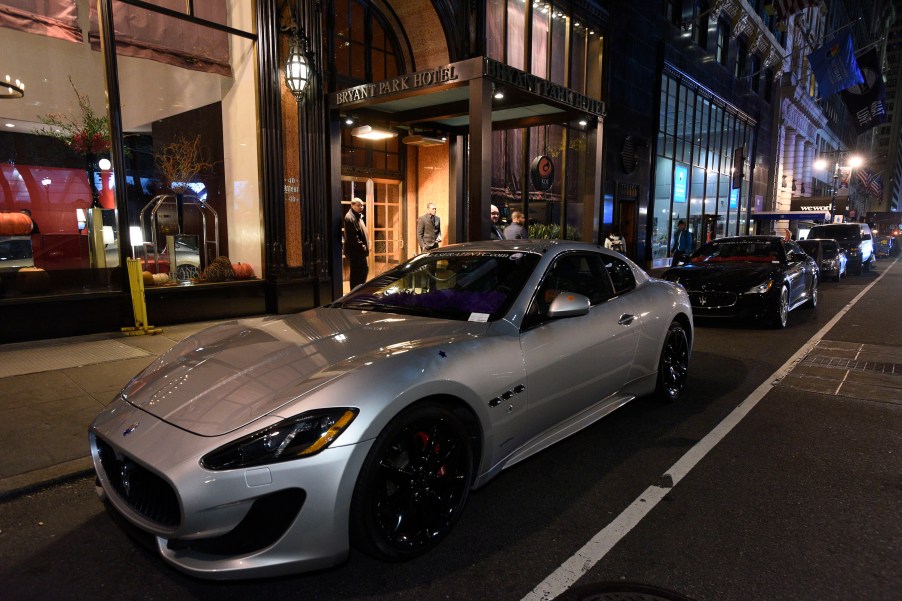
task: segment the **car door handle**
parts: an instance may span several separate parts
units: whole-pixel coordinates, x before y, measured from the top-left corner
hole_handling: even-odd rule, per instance
[[[630,325],[636,317],[635,315],[626,314],[622,314],[619,319],[618,322],[619,325]]]

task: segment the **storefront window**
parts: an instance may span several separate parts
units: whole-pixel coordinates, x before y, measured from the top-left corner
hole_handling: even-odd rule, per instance
[[[21,97],[4,100],[0,108],[0,203],[0,297],[9,299],[53,294],[113,291],[121,289],[119,242],[114,191],[116,179],[109,162],[110,141],[102,56],[92,49],[78,22],[86,13],[88,4],[49,2],[22,14],[19,19],[7,23],[0,34],[0,53],[12,80],[24,80]]]
[[[662,82],[660,106],[661,129],[658,138],[652,237],[653,259],[664,260],[678,219],[685,219],[698,244],[701,236],[721,236],[745,233],[749,202],[749,187],[744,179],[741,188],[731,188],[734,150],[743,146],[745,157],[753,145],[754,127],[751,120],[690,80],[666,73]],[[744,172],[748,177],[749,162],[747,157],[743,164]]]
[[[124,184],[129,227],[127,244],[156,284],[202,284],[252,277],[263,272],[261,213],[256,115],[255,51],[253,40],[116,1],[113,5],[125,155]],[[239,4],[229,14],[224,4],[207,5],[210,15],[196,15],[218,23],[226,19],[231,27],[246,31],[254,27],[250,5]]]

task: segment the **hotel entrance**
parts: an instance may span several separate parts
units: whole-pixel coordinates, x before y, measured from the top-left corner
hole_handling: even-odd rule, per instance
[[[344,216],[350,208],[351,199],[357,197],[365,202],[364,217],[370,244],[370,253],[368,259],[369,273],[368,277],[373,278],[407,259],[402,236],[403,220],[402,201],[402,183],[396,180],[360,177],[341,176],[341,215]],[[344,294],[349,291],[349,269],[347,260],[343,255],[342,266],[342,289]]]
[[[329,95],[333,216],[337,231],[354,195],[366,201],[366,223],[371,236],[370,278],[417,253],[416,220],[430,202],[436,205],[441,224],[443,244],[490,239],[489,205],[496,204],[525,212],[535,224],[531,237],[566,238],[594,242],[598,241],[602,174],[603,102],[489,58],[479,57],[340,90]],[[348,263],[341,260],[342,274],[335,273],[334,292],[338,296],[347,290]],[[548,166],[542,180],[535,171],[536,163]]]

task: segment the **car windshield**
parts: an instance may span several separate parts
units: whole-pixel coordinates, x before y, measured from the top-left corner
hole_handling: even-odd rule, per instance
[[[829,259],[835,258],[838,254],[838,250],[836,245],[832,243],[822,243],[823,254],[824,258]]]
[[[459,320],[491,321],[504,315],[520,292],[541,257],[533,252],[434,252],[422,255],[369,281],[334,303],[330,307],[392,312]]]
[[[690,263],[696,264],[700,263],[749,262],[781,262],[782,252],[777,243],[769,240],[719,240],[707,243],[698,249],[690,258]]]
[[[848,225],[834,224],[825,226],[816,226],[811,229],[809,233],[809,238],[829,238],[846,241],[851,240],[856,240],[860,238],[860,231],[858,225]]]

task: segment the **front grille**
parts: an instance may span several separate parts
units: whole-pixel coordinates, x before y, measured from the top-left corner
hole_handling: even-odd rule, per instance
[[[689,294],[692,307],[702,309],[710,309],[730,307],[734,306],[737,302],[737,294],[730,292],[702,291],[690,291]]]
[[[110,445],[95,435],[95,443],[99,452],[100,461],[107,480],[119,497],[135,511],[149,520],[167,527],[177,527],[180,523],[180,513],[178,500],[174,490],[165,480],[123,455],[118,455]]]

